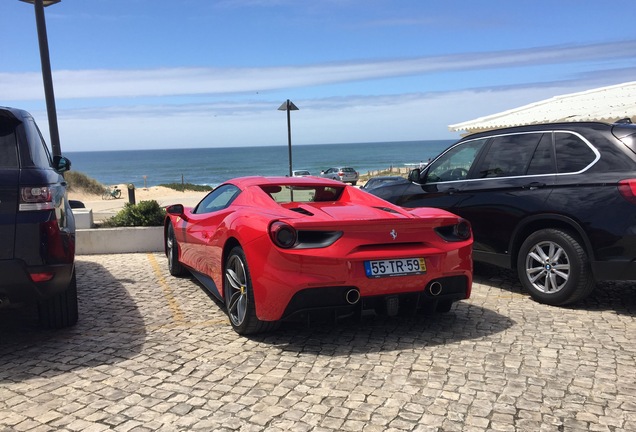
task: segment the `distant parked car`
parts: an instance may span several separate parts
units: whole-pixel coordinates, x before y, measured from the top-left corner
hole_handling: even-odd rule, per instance
[[[292,172],[292,176],[294,177],[298,177],[309,176],[312,174],[307,170],[293,170]]]
[[[403,183],[410,183],[408,179],[400,176],[380,176],[376,177],[372,177],[360,188],[368,191],[369,190],[378,187],[390,184]]]
[[[474,232],[474,259],[508,268],[515,268],[523,285],[536,301],[553,305],[565,305],[584,298],[593,290],[596,280],[636,280],[636,125],[572,122],[518,127],[489,131],[468,136],[451,146],[426,167],[412,171],[409,177],[412,183],[394,184],[374,188],[369,192],[395,204],[406,207],[440,207],[463,217],[471,222]]]
[[[341,181],[347,183],[349,183],[355,186],[359,178],[358,172],[354,169],[350,167],[334,167],[321,171],[320,177],[328,178]]]
[[[191,273],[215,296],[224,303],[232,326],[238,334],[247,334],[273,330],[280,320],[300,320],[307,323],[316,314],[326,313],[328,317],[348,316],[370,310],[391,316],[401,311],[413,312],[420,306],[443,312],[449,311],[453,302],[469,298],[472,284],[471,229],[465,220],[441,209],[422,209],[406,210],[340,182],[314,177],[245,177],[228,181],[212,191],[192,209],[179,204],[168,207],[165,223],[165,249],[170,273],[175,276]]]
[[[62,156],[52,157],[32,116],[25,111],[12,108],[0,107],[0,275],[0,309],[16,304],[37,303],[41,326],[48,328],[60,328],[76,324],[78,317],[77,289],[74,264],[75,248],[75,223],[72,211],[66,196],[66,184],[61,173],[70,169],[70,161]]]

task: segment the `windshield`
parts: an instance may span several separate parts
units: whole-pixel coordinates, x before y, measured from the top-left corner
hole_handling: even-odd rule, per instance
[[[322,202],[337,201],[340,197],[345,187],[333,186],[296,186],[274,185],[266,185],[261,187],[264,191],[278,203],[297,202],[307,203],[312,202]]]

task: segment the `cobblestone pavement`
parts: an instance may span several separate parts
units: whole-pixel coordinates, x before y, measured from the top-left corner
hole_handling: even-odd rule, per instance
[[[222,309],[191,278],[176,279],[167,274],[166,258],[159,254],[80,256],[77,261],[81,318],[76,328],[45,332],[36,327],[34,310],[12,310],[0,312],[0,430],[13,431],[263,431],[636,431],[636,292],[633,284],[603,283],[587,301],[567,309],[540,305],[529,299],[511,273],[489,268],[477,270],[472,299],[456,304],[450,313],[406,318],[363,317],[362,322],[343,322],[336,325],[284,326],[274,333],[245,339],[234,334]]]

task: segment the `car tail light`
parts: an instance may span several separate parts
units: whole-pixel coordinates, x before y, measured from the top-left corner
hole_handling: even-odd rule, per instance
[[[297,242],[298,237],[297,232],[293,227],[283,222],[278,221],[271,224],[269,230],[271,238],[275,245],[281,248],[288,249],[293,247]]]
[[[454,242],[467,240],[471,238],[472,233],[470,224],[467,221],[463,220],[458,223],[453,225],[449,225],[435,228],[436,233],[445,240],[448,241]]]
[[[51,188],[47,186],[30,186],[20,188],[20,194],[19,211],[30,211],[51,210],[55,208],[55,205],[53,201],[53,193]]]
[[[72,263],[75,252],[75,244],[69,236],[62,233],[57,220],[54,219],[40,224],[40,239],[42,246],[42,252],[47,257],[47,261],[53,263]]]
[[[628,201],[636,205],[636,179],[627,179],[619,181],[618,185],[618,189],[621,195]]]

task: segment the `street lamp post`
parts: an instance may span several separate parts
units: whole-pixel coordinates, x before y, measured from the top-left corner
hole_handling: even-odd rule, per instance
[[[34,5],[36,20],[41,61],[42,72],[50,135],[53,156],[61,156],[61,150],[53,86],[46,28],[44,13],[44,7],[58,3],[62,0],[19,0]]]
[[[289,168],[289,176],[292,177],[292,158],[291,135],[290,111],[295,110],[299,110],[299,108],[294,105],[288,98],[278,109],[279,110],[287,112],[287,117],[288,139],[288,146]]]

